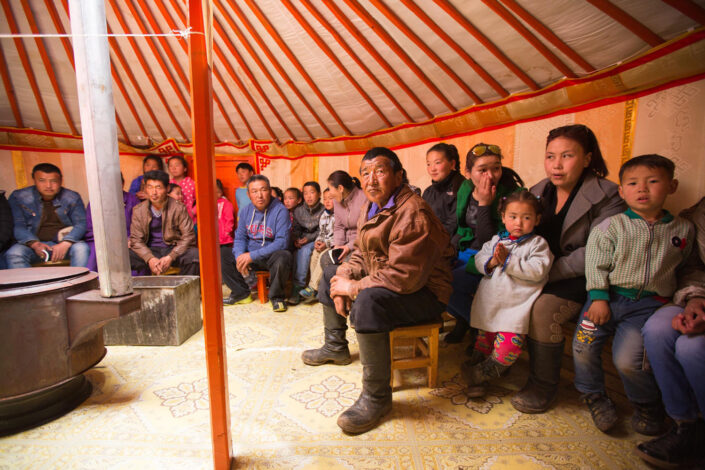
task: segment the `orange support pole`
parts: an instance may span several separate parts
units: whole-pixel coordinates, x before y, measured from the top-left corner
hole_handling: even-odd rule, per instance
[[[213,97],[210,60],[212,49],[212,0],[188,0],[188,25],[191,29],[189,40],[189,62],[191,106],[192,139],[194,146],[194,160],[197,208],[199,220],[199,247],[202,297],[204,316],[204,331],[208,377],[214,469],[219,470],[229,470],[233,459],[231,437],[224,322],[222,301],[221,276],[216,210],[213,111]]]

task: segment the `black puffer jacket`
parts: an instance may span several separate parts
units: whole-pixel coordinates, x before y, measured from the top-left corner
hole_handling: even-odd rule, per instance
[[[457,171],[453,170],[445,179],[438,182],[433,182],[423,193],[423,198],[429,205],[451,237],[455,235],[457,227],[456,207],[457,203],[457,190],[466,179]]]

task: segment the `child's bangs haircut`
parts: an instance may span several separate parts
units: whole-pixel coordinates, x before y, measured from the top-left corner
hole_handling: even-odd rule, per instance
[[[647,167],[651,169],[657,168],[662,169],[666,172],[670,180],[673,180],[675,172],[675,164],[669,159],[658,154],[647,154],[645,155],[638,156],[629,160],[622,165],[619,172],[619,180],[622,181],[624,173],[628,170],[641,166]]]
[[[296,196],[297,200],[301,200],[303,197],[301,190],[295,187],[289,187],[283,192],[293,192]]]
[[[317,193],[321,194],[321,188],[318,182],[314,181],[309,181],[305,183],[304,182],[303,188],[305,188],[308,186],[314,188],[317,192]]]
[[[522,190],[510,194],[507,196],[502,198],[499,205],[498,210],[500,214],[504,214],[509,204],[515,202],[528,203],[533,209],[536,215],[541,215],[543,211],[541,204],[538,198],[530,192],[526,190]]]

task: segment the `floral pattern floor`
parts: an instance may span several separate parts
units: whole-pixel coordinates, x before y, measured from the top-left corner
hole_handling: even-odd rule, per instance
[[[467,399],[458,375],[459,364],[464,360],[464,345],[441,345],[438,389],[428,389],[424,370],[406,371],[395,385],[393,410],[378,428],[358,437],[343,435],[336,425],[336,416],[356,399],[360,391],[361,372],[354,332],[349,332],[354,363],[344,366],[305,367],[299,358],[302,350],[319,346],[323,337],[320,305],[292,307],[287,313],[273,313],[268,305],[252,304],[225,308],[232,438],[235,456],[233,468],[272,469],[532,469],[648,468],[632,452],[640,438],[629,428],[629,406],[618,399],[622,421],[617,431],[609,436],[597,431],[569,381],[563,378],[560,404],[544,415],[525,415],[516,411],[508,401],[527,376],[525,357],[482,399]],[[74,411],[48,424],[0,440],[0,469],[208,469],[213,467],[210,434],[204,342],[202,330],[179,347],[143,347],[111,346],[102,362],[86,374],[94,386],[92,396]]]

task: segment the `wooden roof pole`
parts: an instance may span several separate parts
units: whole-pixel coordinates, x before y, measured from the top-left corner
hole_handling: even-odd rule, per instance
[[[106,297],[122,296],[132,293],[132,278],[127,244],[126,227],[120,170],[120,165],[110,69],[110,56],[107,34],[107,22],[104,2],[88,2],[81,0],[69,0],[70,19],[76,74],[77,91],[81,122],[83,147],[94,232],[101,296]]]
[[[166,140],[166,134],[161,125],[147,99],[140,87],[134,75],[128,65],[125,57],[115,40],[108,41],[112,52],[118,60],[131,83],[133,88],[138,95],[145,110],[146,110],[160,135],[162,140]],[[116,65],[112,62],[113,75],[119,77],[118,71]],[[127,94],[125,100],[129,103],[133,102]],[[108,33],[112,35],[112,29],[108,24]]]
[[[690,0],[662,0],[663,2],[680,11],[683,15],[687,16],[695,21],[701,25],[705,25],[705,9],[699,6]]]
[[[407,122],[413,122],[412,118],[385,86],[379,80],[375,75],[345,41],[342,37],[308,0],[300,2],[318,21],[329,33],[335,39],[338,44],[355,62],[367,76],[384,94],[401,114]]]
[[[177,131],[178,131],[182,139],[187,140],[186,135],[180,123],[174,114],[167,100],[162,92],[161,86],[157,82],[151,70],[148,65],[146,60],[133,37],[127,37],[128,41],[138,61],[142,67],[144,74],[150,82],[154,90]],[[108,0],[115,14],[115,18],[117,19],[125,33],[132,33],[117,5],[113,0]],[[131,75],[129,66],[124,69]],[[127,65],[121,61],[124,67]]]
[[[382,120],[387,127],[392,127],[391,123],[368,94],[364,90],[351,75],[338,58],[304,17],[299,12],[290,0],[282,0],[283,4],[309,36],[335,65],[343,75],[369,105],[372,109]]]
[[[159,41],[163,49],[167,55],[173,67],[177,72],[184,86],[188,89],[189,85],[188,79],[183,71],[174,51],[173,51],[165,37],[158,37]],[[157,33],[161,31],[155,17],[144,0],[137,0],[138,4],[142,10],[153,32]],[[218,108],[221,112],[232,133],[239,139],[238,135],[218,95],[214,91],[214,100]],[[170,16],[165,14],[166,11],[160,10],[163,19],[167,21],[168,27],[172,30],[177,29],[171,20]],[[178,40],[177,41],[186,56],[188,55],[188,48],[184,41]],[[155,2],[161,9],[165,6],[160,2]],[[221,141],[216,132],[215,137],[216,141]]]
[[[249,123],[231,92],[218,68],[214,66],[213,71],[215,76],[232,105],[247,128],[250,135],[254,136],[254,133]],[[161,14],[167,21],[171,29],[179,29],[176,24],[175,20],[172,18],[163,2],[155,2]],[[171,0],[171,4],[177,15],[181,24],[185,26],[187,21],[185,15],[181,9],[178,0]],[[237,141],[241,143],[241,138],[232,124],[228,114],[223,106],[221,110],[225,119],[229,124]],[[188,56],[188,46],[184,43],[185,52]],[[222,102],[219,106],[222,106]]]
[[[429,120],[433,115],[423,102],[415,94],[393,69],[390,65],[382,56],[351,22],[334,2],[326,2],[324,4],[336,18],[358,42],[376,61],[382,68],[397,84],[407,95]]]
[[[502,97],[507,97],[510,93],[485,70],[456,42],[419,7],[411,0],[401,0],[403,4],[419,18],[423,22],[463,59],[474,71]]]
[[[591,72],[595,71],[595,67],[590,64],[581,56],[571,48],[549,29],[526,10],[515,0],[500,0],[504,5],[521,18],[535,30],[544,37],[570,59],[587,72]]]
[[[648,28],[633,17],[617,6],[613,4],[608,0],[586,0],[591,4],[612,18],[652,47],[662,44],[664,40]]]
[[[268,67],[264,64],[237,26],[234,21],[219,1],[215,1],[215,5],[220,11],[227,24],[232,30],[246,49],[270,83],[296,120],[312,141],[314,136],[293,107],[291,103],[269,71]],[[307,108],[314,118],[321,124],[322,128],[327,129],[318,116],[314,114],[313,109],[303,99],[298,90],[292,88],[297,96]],[[329,130],[327,130],[328,136],[332,136]],[[293,88],[293,83],[287,82]],[[276,68],[277,63],[273,62]],[[286,81],[288,77],[283,77]],[[177,0],[170,0],[173,2]]]
[[[16,37],[13,40],[17,49],[22,64],[28,79],[44,124],[47,130],[52,131],[52,126],[46,108],[42,99],[41,93],[26,50],[21,38]],[[19,34],[19,30],[9,3],[10,2],[2,1],[2,5],[10,30],[11,34]]]
[[[532,79],[520,68],[515,64],[491,41],[468,20],[447,0],[433,0],[434,2],[478,41],[484,46],[503,64],[532,90],[539,90],[538,84]]]
[[[199,221],[199,248],[205,344],[208,379],[214,470],[230,470],[233,458],[227,375],[227,357],[225,347],[225,331],[222,300],[220,263],[215,190],[215,171],[212,94],[210,51],[212,43],[208,40],[211,36],[212,13],[210,0],[188,0],[188,26],[192,29],[189,38],[189,63],[192,137],[194,146],[194,163],[196,187],[196,198]]]
[[[35,42],[46,71],[47,76],[49,79],[62,112],[73,135],[80,135],[71,117],[67,106],[58,84],[54,69],[43,42],[43,38],[35,37]],[[38,35],[39,31],[35,19],[28,2],[22,2],[23,9],[30,28],[33,34]]]
[[[188,102],[171,71],[167,66],[157,48],[155,39],[166,41],[163,37],[156,38],[152,37],[145,37],[144,40],[155,58],[174,93],[183,106],[185,113],[190,111]],[[140,32],[144,35],[150,34],[139,16],[132,0],[122,0],[121,3],[126,6],[132,15],[134,20],[138,27]],[[172,63],[176,72],[180,75],[185,86],[187,82],[185,75],[181,69]],[[165,47],[165,52],[168,58],[179,64],[173,56],[170,48]],[[115,5],[114,0],[109,0],[111,4]]]
[[[230,52],[231,56],[236,58],[238,64],[241,68],[260,95],[291,139],[294,139],[294,135],[275,107],[252,74],[247,65],[242,59],[232,43],[229,40],[225,32],[218,19],[214,18],[214,26],[215,30],[221,37],[225,45]],[[222,49],[218,44],[214,42],[214,48],[218,58],[226,70],[230,75],[249,97],[250,103],[254,106],[251,96],[238,76],[235,72]],[[270,135],[274,134],[269,125],[260,112],[257,112],[263,123],[267,128]],[[254,110],[260,110],[257,106]]]
[[[449,77],[455,82],[457,86],[477,104],[484,102],[438,55],[428,46],[426,45],[420,37],[411,30],[389,7],[379,0],[370,0],[373,5],[400,31],[406,36],[420,49]],[[392,37],[385,33],[388,40],[393,41]]]
[[[576,78],[575,73],[558,57],[535,36],[503,6],[496,0],[482,0],[485,4],[516,31],[544,57],[549,63],[563,74],[566,78]]]
[[[24,124],[20,113],[18,104],[12,83],[10,79],[4,53],[1,46],[0,49],[0,72],[5,90],[6,94],[8,97],[15,121],[18,128],[23,128]]]
[[[114,81],[117,85],[137,124],[145,137],[149,136],[142,121],[139,116],[134,105],[127,92],[114,64],[111,59],[111,73]],[[51,17],[57,32],[64,35],[66,32],[62,23],[55,5],[52,0],[45,0],[45,5]],[[75,65],[71,43],[67,37],[62,37],[61,41],[65,51],[74,71],[75,71]],[[124,138],[125,142],[131,145],[129,135],[124,127],[120,118],[119,113],[116,108],[116,122],[120,131]],[[65,0],[62,2],[68,17],[68,6]]]
[[[405,64],[418,78],[443,104],[447,108],[452,112],[456,111],[457,109],[405,52],[403,50],[385,30],[356,0],[343,0],[380,38]]]
[[[346,134],[350,135],[352,133],[342,120],[316,84],[290,49],[256,3],[252,0],[243,0],[247,5],[267,31],[272,39],[277,43],[281,50],[303,78],[322,104],[340,127]]]

